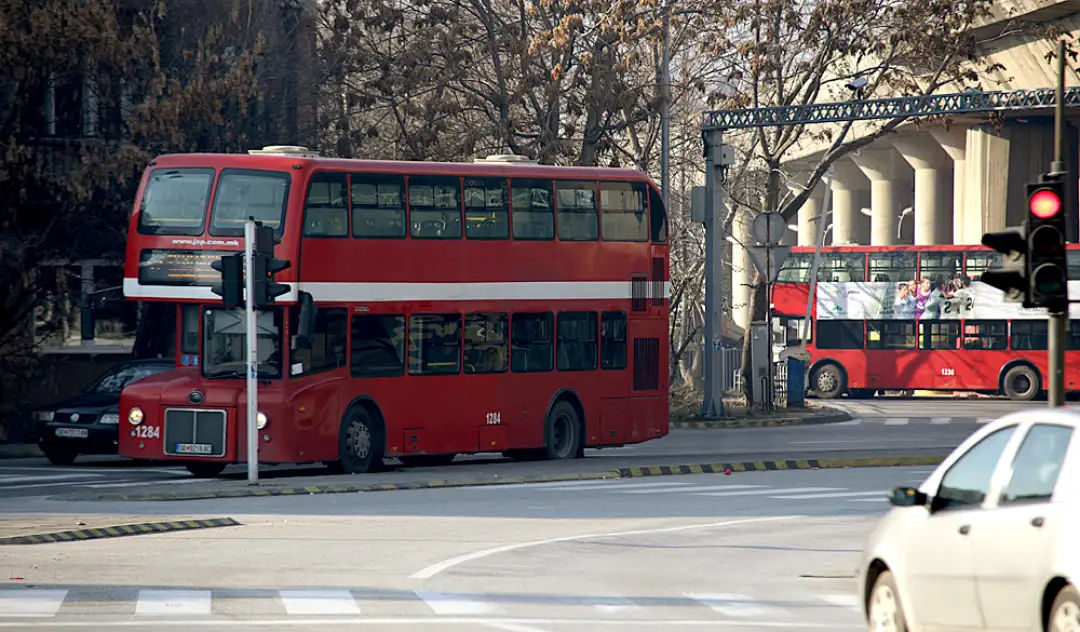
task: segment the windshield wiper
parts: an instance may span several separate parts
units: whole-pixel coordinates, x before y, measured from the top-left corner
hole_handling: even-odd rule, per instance
[[[206,377],[210,379],[221,378],[246,378],[246,372],[233,370],[234,371],[224,371],[219,373],[207,374]]]

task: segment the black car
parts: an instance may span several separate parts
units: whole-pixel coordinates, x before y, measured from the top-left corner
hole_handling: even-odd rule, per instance
[[[175,369],[175,361],[171,359],[150,359],[129,361],[118,364],[101,376],[79,394],[34,412],[39,447],[52,464],[65,465],[73,463],[79,454],[117,454],[120,393],[127,385],[151,375]]]

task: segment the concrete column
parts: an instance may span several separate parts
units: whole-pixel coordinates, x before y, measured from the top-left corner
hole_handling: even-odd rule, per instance
[[[749,327],[750,319],[750,312],[749,305],[751,294],[751,286],[755,270],[748,251],[738,244],[751,244],[753,240],[751,234],[751,218],[748,213],[738,213],[732,223],[732,232],[735,238],[739,243],[731,243],[732,251],[732,313],[733,319],[737,325],[745,330]]]
[[[897,233],[899,215],[910,198],[912,169],[895,149],[889,148],[871,149],[865,148],[851,154],[852,160],[871,181],[871,245],[894,245],[900,242]]]
[[[797,216],[798,231],[797,236],[797,245],[802,246],[813,246],[818,230],[817,224],[819,220],[815,219],[823,212],[824,193],[825,187],[820,181],[812,190],[810,195],[799,210]],[[786,182],[793,195],[798,195],[804,190],[800,185],[804,184],[809,177],[810,172],[795,172]],[[792,233],[791,237],[795,237],[794,230],[787,233]],[[789,241],[785,240],[783,245],[788,245]]]
[[[914,212],[914,243],[918,245],[953,244],[952,214],[950,210],[952,199],[952,166],[949,157],[932,137],[913,134],[899,134],[891,138],[892,144],[915,171]]]
[[[979,243],[983,233],[1003,230],[1006,226],[1006,214],[1009,183],[1009,164],[1010,140],[997,135],[992,124],[969,128],[966,134],[966,158],[964,182],[965,189],[964,208],[964,242],[969,243]]]
[[[863,205],[869,183],[862,171],[850,160],[842,159],[833,164],[834,178],[832,184],[833,204],[831,244],[866,244],[869,239],[869,224],[860,211]]]
[[[932,129],[930,133],[953,162],[953,196],[952,200],[953,212],[953,243],[960,244],[977,244],[982,239],[971,241],[965,226],[965,197],[966,187],[965,182],[966,160],[966,129],[953,127],[949,129],[941,128]]]

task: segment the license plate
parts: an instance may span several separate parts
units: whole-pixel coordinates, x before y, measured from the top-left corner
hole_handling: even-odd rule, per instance
[[[70,438],[88,438],[88,429],[57,428],[55,431],[56,436]]]
[[[177,444],[175,452],[179,454],[213,454],[213,447],[209,444]]]

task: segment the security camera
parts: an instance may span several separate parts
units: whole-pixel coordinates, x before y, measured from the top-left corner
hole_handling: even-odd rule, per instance
[[[858,91],[866,87],[868,83],[868,79],[864,76],[863,77],[859,77],[847,83],[846,86],[849,89],[853,91]]]

